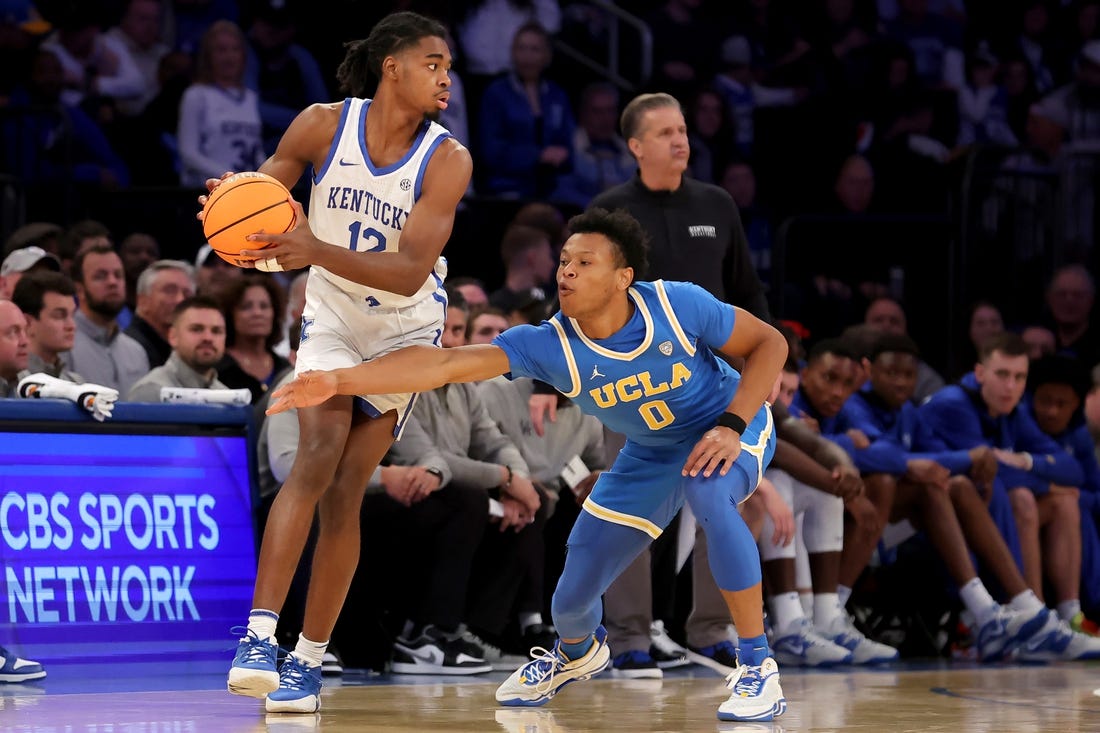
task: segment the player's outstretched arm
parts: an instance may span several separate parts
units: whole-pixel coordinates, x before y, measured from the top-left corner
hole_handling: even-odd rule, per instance
[[[510,370],[508,357],[501,348],[489,343],[446,349],[424,346],[411,346],[353,367],[327,371],[307,371],[273,393],[273,401],[266,414],[273,414],[294,408],[318,405],[335,395],[385,394],[428,391],[449,383],[480,381],[504,374]]]

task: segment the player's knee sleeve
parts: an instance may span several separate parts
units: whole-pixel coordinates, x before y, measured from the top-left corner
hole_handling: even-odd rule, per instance
[[[604,521],[582,510],[569,537],[565,566],[552,599],[552,619],[561,638],[579,638],[594,632],[602,617],[602,595],[610,584],[637,556],[651,541],[650,536],[637,529]]]
[[[761,582],[760,557],[750,531],[737,510],[735,497],[745,498],[749,493],[750,479],[739,466],[735,466],[725,477],[712,476],[709,480],[685,480],[686,498],[706,535],[709,561],[714,578],[721,589],[729,591],[743,590]]]
[[[840,498],[804,485],[805,493],[803,499],[805,508],[802,532],[802,539],[809,554],[841,551],[843,546],[843,502]]]

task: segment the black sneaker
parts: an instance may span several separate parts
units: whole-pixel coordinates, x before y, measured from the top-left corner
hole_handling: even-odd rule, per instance
[[[717,644],[700,648],[690,647],[687,652],[688,659],[698,664],[709,667],[723,675],[728,675],[733,673],[738,669],[739,665],[737,658],[735,645],[729,641],[723,641]]]
[[[662,620],[656,620],[651,623],[650,631],[651,643],[649,654],[660,669],[668,669],[690,665],[691,661],[687,658],[687,650],[674,641],[668,634]]]
[[[612,676],[633,679],[661,679],[664,675],[648,652],[633,650],[615,656],[612,662],[611,671]]]
[[[439,629],[429,625],[424,628],[419,637],[412,640],[398,638],[394,644],[392,671],[397,674],[468,675],[490,672],[493,667],[480,656],[481,650],[477,646],[459,638],[452,639]]]
[[[520,640],[522,648],[526,651],[536,647],[540,647],[549,651],[554,649],[558,639],[558,636],[553,626],[545,624],[535,624],[528,627],[522,634]]]

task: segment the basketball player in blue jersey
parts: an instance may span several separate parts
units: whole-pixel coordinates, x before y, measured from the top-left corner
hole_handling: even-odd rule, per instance
[[[413,346],[365,364],[333,371],[299,373],[297,379],[275,393],[270,412],[324,403],[335,395],[430,390],[446,383],[484,380],[503,374],[543,379],[628,440],[614,465],[598,479],[570,535],[566,564],[552,601],[553,621],[561,638],[552,650],[532,649],[532,658],[499,687],[495,697],[506,706],[543,705],[567,683],[592,677],[611,660],[601,619],[601,595],[611,582],[662,530],[686,499],[706,530],[709,560],[739,633],[739,668],[727,678],[732,694],[717,710],[720,720],[767,721],[787,708],[763,629],[760,559],[751,535],[735,507],[754,491],[775,447],[771,414],[763,404],[787,357],[786,341],[777,331],[744,310],[722,303],[698,286],[677,282],[635,282],[634,275],[646,267],[646,238],[638,222],[626,213],[593,209],[569,221],[572,234],[563,248],[557,276],[562,311],[539,326],[517,326],[498,336],[493,343],[442,350]],[[711,350],[746,360],[740,376]]]
[[[409,344],[438,348],[446,312],[441,251],[451,232],[456,208],[472,173],[469,153],[431,118],[447,107],[451,58],[442,25],[413,13],[395,13],[378,22],[366,40],[349,43],[337,76],[350,97],[341,103],[311,105],[296,117],[261,170],[292,187],[307,167],[313,168],[309,223],[297,202],[298,227],[285,235],[255,234],[257,267],[269,271],[310,267],[297,363],[302,371],[353,366]],[[233,693],[266,699],[267,711],[313,713],[320,707],[321,661],[357,565],[360,548],[359,517],[366,481],[399,432],[416,396],[405,392],[356,397],[344,394],[299,411],[300,440],[294,466],[271,508],[262,544],[252,610],[229,675],[228,688]],[[316,512],[320,526],[305,609],[304,627],[295,648],[278,671],[273,632]],[[379,79],[374,99],[364,99],[371,75]],[[539,501],[533,489],[527,503]]]

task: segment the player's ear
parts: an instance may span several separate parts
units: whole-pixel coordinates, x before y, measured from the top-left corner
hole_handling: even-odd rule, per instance
[[[389,78],[392,80],[397,80],[397,73],[398,61],[395,56],[390,55],[384,58],[381,65],[383,78]]]
[[[620,284],[621,288],[625,290],[634,282],[634,269],[628,266],[619,269]]]

